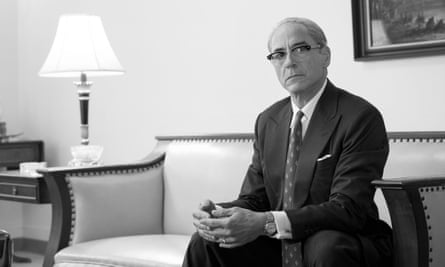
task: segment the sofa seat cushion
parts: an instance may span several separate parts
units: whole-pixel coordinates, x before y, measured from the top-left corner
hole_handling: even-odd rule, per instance
[[[161,267],[168,266],[181,266],[186,248],[190,239],[189,235],[167,235],[141,235],[118,237],[95,240],[81,243],[70,246],[58,252],[55,257],[55,267],[73,267],[114,266],[148,267],[151,266]]]

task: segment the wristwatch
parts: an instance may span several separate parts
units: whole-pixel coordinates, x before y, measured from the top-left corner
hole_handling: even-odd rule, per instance
[[[266,235],[271,237],[275,235],[277,233],[277,229],[274,216],[273,215],[271,212],[266,212],[266,220],[264,228],[264,231]]]

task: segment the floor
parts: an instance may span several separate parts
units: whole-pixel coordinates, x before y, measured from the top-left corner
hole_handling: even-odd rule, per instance
[[[16,255],[23,257],[26,257],[31,259],[31,263],[19,263],[13,262],[12,267],[42,267],[43,263],[43,255],[35,253],[22,251],[15,251]]]

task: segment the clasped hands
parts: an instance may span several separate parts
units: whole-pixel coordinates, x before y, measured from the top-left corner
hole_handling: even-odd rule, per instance
[[[219,247],[230,248],[241,246],[254,240],[264,233],[264,226],[266,219],[265,213],[252,211],[247,209],[237,207],[227,208],[218,207],[209,212],[205,211],[214,205],[211,200],[204,200],[199,206],[198,210],[193,213],[193,223],[199,235],[207,241],[219,243]]]

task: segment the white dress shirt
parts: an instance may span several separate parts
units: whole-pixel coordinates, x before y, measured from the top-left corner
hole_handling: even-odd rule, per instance
[[[291,225],[286,213],[283,211],[272,211],[275,221],[277,228],[277,233],[274,237],[278,239],[291,239],[292,237]],[[321,96],[325,89],[327,82],[327,78],[318,93],[301,109],[304,114],[301,120],[302,126],[302,134],[304,139],[304,137],[311,119],[315,108]],[[296,122],[296,115],[299,109],[291,97],[291,105],[293,114],[290,126],[291,131],[293,129]]]

